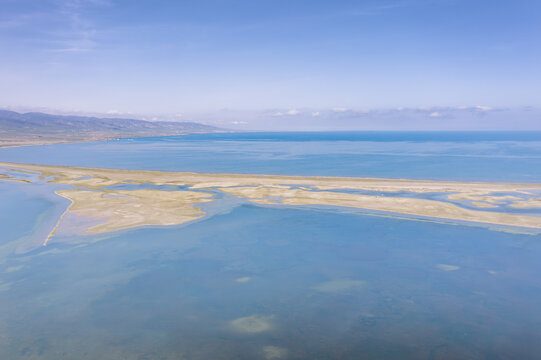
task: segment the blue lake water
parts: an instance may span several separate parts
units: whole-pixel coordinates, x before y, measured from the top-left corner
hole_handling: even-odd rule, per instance
[[[177,171],[313,175],[434,179],[457,180],[538,182],[541,177],[541,132],[519,132],[511,133],[489,132],[421,132],[402,133],[384,132],[331,132],[327,133],[245,133],[203,134],[172,137],[128,139],[106,142],[28,147],[0,149],[0,161],[78,166]]]
[[[240,202],[210,212],[215,215],[184,226],[138,229],[105,235],[61,238],[45,247],[37,246],[67,204],[53,194],[54,185],[0,182],[0,359],[536,359],[541,352],[541,235],[498,231],[483,227],[401,219],[336,208],[256,206]],[[139,169],[327,175],[342,175],[497,181],[540,181],[541,137],[537,134],[346,133],[266,134],[219,134],[21,148],[0,150],[0,161]]]

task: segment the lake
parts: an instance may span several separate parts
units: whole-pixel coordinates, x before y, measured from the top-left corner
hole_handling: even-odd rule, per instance
[[[258,206],[242,201],[233,201],[201,220],[180,226],[143,228],[93,236],[65,236],[45,247],[39,245],[68,204],[53,193],[58,185],[0,182],[0,308],[0,359],[535,359],[541,351],[541,235],[527,231],[502,231],[491,227],[396,217],[343,208]],[[541,176],[541,133],[358,133],[243,133],[209,134],[0,149],[0,161],[113,168],[206,172],[349,176],[452,180],[540,182]]]

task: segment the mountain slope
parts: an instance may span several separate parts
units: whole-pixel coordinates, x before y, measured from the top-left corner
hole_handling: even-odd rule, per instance
[[[11,111],[0,110],[0,146],[19,145],[37,143],[47,143],[81,141],[89,141],[125,137],[158,136],[176,135],[190,133],[214,132],[222,130],[215,127],[193,122],[154,122],[131,119],[54,115],[34,112],[30,113],[19,113]]]

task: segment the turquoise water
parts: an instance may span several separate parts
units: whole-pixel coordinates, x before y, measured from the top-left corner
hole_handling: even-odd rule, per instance
[[[245,133],[203,134],[173,137],[130,139],[106,142],[0,149],[0,161],[79,166],[176,171],[313,175],[438,179],[450,180],[513,181],[536,182],[541,178],[541,132],[491,133],[416,132],[406,133],[380,132],[332,132],[328,133]]]
[[[98,236],[60,237],[46,247],[38,246],[67,204],[53,194],[54,185],[0,182],[0,359],[536,359],[541,351],[541,234],[496,231],[483,227],[401,219],[336,208],[255,206],[232,198],[226,207],[209,204],[210,217],[184,226],[139,229]],[[413,141],[410,134],[371,135],[370,145],[360,140],[358,134],[305,134],[299,139],[290,134],[221,134],[174,138],[126,140],[107,143],[64,145],[0,150],[0,161],[23,161],[74,165],[209,171],[252,172],[347,175],[348,171],[371,176],[422,177],[427,168],[441,170],[432,177],[473,178],[471,168],[484,157],[495,164],[505,158],[514,159],[516,172],[494,167],[492,173],[475,172],[484,179],[535,181],[539,168],[533,165],[541,152],[536,135],[487,134],[481,139],[455,133],[453,142],[435,140],[433,135]],[[358,151],[388,151],[395,147],[394,155],[367,155]],[[462,166],[448,169],[433,162],[455,161]],[[390,166],[381,159],[395,159]],[[410,167],[412,160],[424,166]]]

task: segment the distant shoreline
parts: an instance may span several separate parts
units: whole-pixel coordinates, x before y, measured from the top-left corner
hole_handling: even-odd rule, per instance
[[[157,135],[147,134],[143,135],[127,136],[103,137],[97,137],[89,139],[55,139],[45,140],[47,139],[39,140],[16,140],[12,143],[6,144],[2,142],[9,141],[11,140],[5,140],[0,138],[0,148],[11,148],[29,146],[34,146],[51,145],[62,144],[85,143],[108,141],[113,141],[125,139],[130,139],[154,137],[169,137],[184,136],[194,134],[228,133],[232,131],[223,130],[225,131],[212,131],[190,132],[175,134]]]
[[[0,147],[11,147],[86,142],[104,141],[122,138],[128,138],[160,136],[176,136],[194,133],[205,133],[220,132],[229,130],[209,125],[188,121],[152,121],[124,118],[102,118],[91,116],[65,115],[59,115],[36,112],[21,113],[0,109]]]

